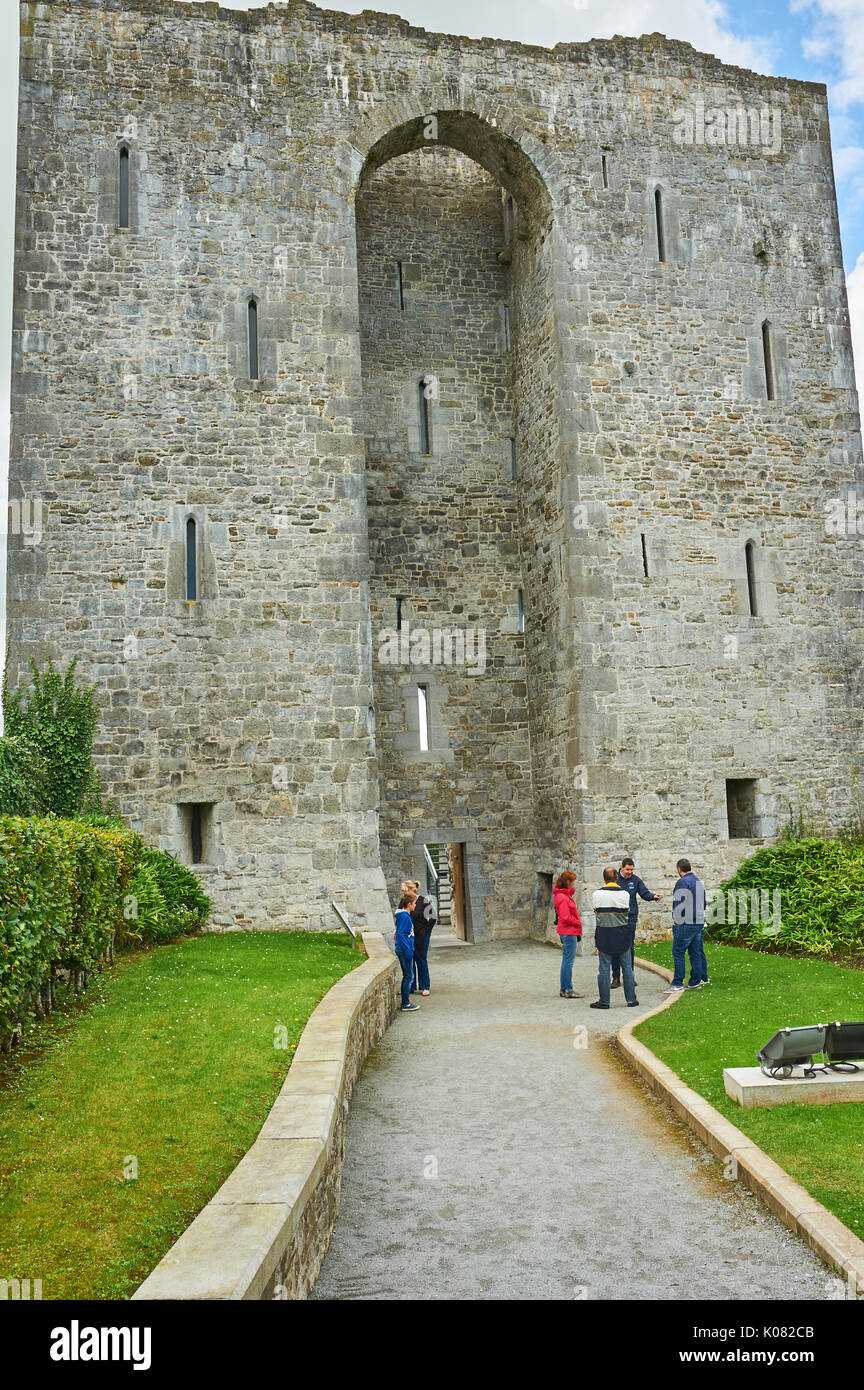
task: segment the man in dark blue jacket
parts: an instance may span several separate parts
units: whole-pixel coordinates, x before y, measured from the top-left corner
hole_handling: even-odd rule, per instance
[[[621,867],[617,875],[617,882],[620,887],[626,889],[630,896],[628,926],[633,933],[633,944],[630,951],[631,970],[634,968],[635,947],[635,932],[638,921],[638,897],[648,901],[660,901],[663,895],[650,892],[640,877],[634,874],[634,861],[629,856],[622,859]],[[613,962],[613,977],[611,983],[611,988],[620,987],[620,957],[614,957]]]
[[[693,872],[689,860],[682,858],[677,863],[678,880],[673,893],[673,952],[674,978],[666,993],[680,993],[685,987],[686,962],[688,954],[690,961],[690,979],[686,987],[692,989],[700,988],[709,981],[703,943],[706,897],[704,885]]]

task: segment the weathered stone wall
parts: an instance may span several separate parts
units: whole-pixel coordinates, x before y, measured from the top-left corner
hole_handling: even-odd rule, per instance
[[[430,35],[386,15],[339,16],[303,3],[242,13],[163,0],[60,0],[23,4],[11,493],[45,501],[43,543],[10,546],[9,607],[13,683],[28,657],[80,658],[104,702],[99,758],[107,789],[152,838],[185,849],[189,803],[212,805],[207,857],[221,925],[329,925],[329,900],[346,867],[360,887],[351,908],[379,924],[387,907],[378,842],[379,762],[388,876],[397,878],[417,795],[445,806],[449,831],[469,821],[489,929],[528,931],[535,874],[572,862],[593,883],[601,863],[626,847],[651,885],[666,888],[682,851],[712,884],[753,842],[727,837],[725,778],[756,779],[759,839],[770,835],[800,785],[831,821],[845,815],[860,735],[860,543],[825,529],[825,506],[864,483],[823,87],[743,72],[660,36],[540,49]],[[412,447],[361,380],[396,344],[360,337],[355,216],[377,207],[368,247],[405,222],[411,189],[449,213],[468,279],[478,245],[494,250],[491,219],[469,192],[436,193],[436,162],[401,166],[398,157],[434,143],[466,154],[516,199],[518,231],[463,308],[481,316],[505,287],[511,308],[510,378],[493,352],[468,373],[491,370],[497,395],[481,429],[463,418],[471,469],[492,471],[498,432],[513,420],[520,470],[515,511],[526,618],[524,642],[500,631],[518,569],[503,540],[434,572],[410,501],[379,493],[413,478]],[[489,718],[490,765],[513,764],[513,800],[478,804],[477,755],[485,703],[446,681],[452,767],[395,763],[413,729],[398,723],[403,668],[373,691],[373,625],[391,606],[407,556],[418,610],[461,594],[499,626],[491,684],[510,691],[502,728]],[[769,113],[748,144],[676,143],[677,111],[702,106]],[[182,533],[191,513],[201,529],[201,602],[187,606],[182,591]],[[131,150],[131,227],[116,229],[117,156],[122,139]],[[250,294],[259,300],[261,379],[248,381],[244,323]],[[772,321],[778,398],[765,400],[760,324]],[[457,353],[465,325],[427,316],[428,343]],[[756,545],[758,616],[750,615],[743,547]],[[657,259],[655,189],[663,195],[665,262]],[[527,690],[533,817],[527,808],[524,682]],[[438,241],[422,252],[442,274],[451,252]],[[511,812],[513,857],[495,858]],[[372,276],[362,294],[367,309],[384,289]],[[405,358],[404,399],[414,390],[415,362]],[[374,574],[367,545],[367,449]],[[512,518],[504,466],[501,526]],[[438,116],[438,142],[424,137],[430,112]],[[396,403],[395,354],[384,372]],[[461,510],[462,546],[476,520]]]

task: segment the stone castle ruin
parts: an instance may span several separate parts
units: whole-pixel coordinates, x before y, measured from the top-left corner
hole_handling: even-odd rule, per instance
[[[9,539],[10,681],[23,679],[28,659],[78,662],[103,704],[97,756],[105,790],[144,835],[199,867],[217,903],[216,927],[338,927],[334,897],[356,925],[385,928],[398,881],[450,868],[456,927],[472,940],[544,933],[553,874],[571,865],[589,890],[603,865],[628,850],[651,887],[667,893],[677,857],[687,853],[710,886],[778,828],[800,796],[835,824],[848,815],[860,738],[861,552],[853,517],[864,479],[824,87],[742,71],[660,35],[539,48],[430,34],[387,14],[332,14],[298,0],[245,13],[171,0],[27,0],[22,4],[11,499],[23,511],[39,503],[41,532]]]

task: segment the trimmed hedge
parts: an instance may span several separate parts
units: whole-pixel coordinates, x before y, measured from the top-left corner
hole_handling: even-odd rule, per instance
[[[195,875],[167,853],[144,846],[140,836],[111,816],[97,815],[86,820],[0,816],[0,1045],[7,1053],[21,1033],[27,1013],[41,1017],[55,1006],[59,971],[68,974],[68,988],[82,993],[89,973],[113,956],[114,944],[161,942],[200,929],[212,908]]]
[[[0,817],[0,1045],[7,1052],[22,1030],[24,1017],[31,1009],[40,1017],[55,1005],[58,970],[68,971],[69,983],[79,993],[86,987],[88,973],[112,954],[114,937],[122,922],[123,896],[132,878],[142,847],[140,837],[127,829],[90,827],[73,820],[50,818]]]
[[[864,844],[813,837],[798,838],[787,834],[776,845],[758,850],[739,865],[734,876],[720,886],[720,891],[745,890],[750,894],[760,893],[759,904],[769,909],[772,892],[780,889],[780,930],[775,932],[773,922],[750,921],[745,924],[716,921],[709,928],[712,939],[770,952],[821,957],[837,956],[864,957]]]

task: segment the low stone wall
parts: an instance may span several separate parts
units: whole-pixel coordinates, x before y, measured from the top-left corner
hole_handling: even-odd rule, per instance
[[[258,1138],[216,1194],[132,1297],[137,1300],[306,1299],[320,1269],[338,1212],[348,1100],[366,1056],[387,1029],[396,1011],[398,963],[381,934],[363,933],[368,962],[336,982],[312,1014],[302,1034],[290,1071]]]
[[[849,1299],[864,1299],[864,1241],[824,1207],[749,1138],[666,1065],[646,1045],[633,1036],[633,1029],[677,1002],[682,995],[669,995],[654,1010],[623,1026],[617,1034],[617,1043],[628,1062],[656,1094],[663,1098],[712,1153],[723,1162],[726,1172],[741,1181],[789,1228],[804,1240],[825,1263],[835,1268],[847,1282]],[[671,970],[636,956],[635,965],[672,981]]]

